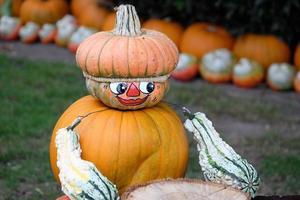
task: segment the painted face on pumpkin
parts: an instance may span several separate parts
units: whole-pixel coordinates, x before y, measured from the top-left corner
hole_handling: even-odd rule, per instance
[[[124,110],[130,110],[153,106],[159,102],[163,97],[168,88],[168,81],[162,82],[152,82],[148,81],[134,82],[113,82],[109,83],[103,82],[96,82],[87,80],[86,84],[89,91],[93,96],[97,97],[105,104],[110,107],[116,108]]]
[[[122,104],[126,106],[137,106],[144,103],[150,95],[155,89],[155,84],[152,82],[133,82],[129,83],[123,82],[116,82],[114,83],[110,83],[110,88],[111,92],[115,94],[118,101]]]

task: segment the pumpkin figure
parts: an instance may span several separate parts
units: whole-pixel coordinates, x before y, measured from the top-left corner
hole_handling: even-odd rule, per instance
[[[21,26],[21,23],[19,19],[14,17],[4,16],[2,16],[0,20],[0,38],[6,40],[10,41],[11,40],[16,40],[18,37]]]
[[[276,63],[274,64],[273,64],[269,67],[267,77],[267,82],[271,89],[276,90],[287,90],[292,88],[295,74],[295,68],[291,65],[287,63],[282,63],[278,64]]]
[[[60,19],[65,15],[68,13],[68,5],[66,1],[64,0],[26,0],[22,5],[20,9],[20,17],[22,22],[25,23],[30,22],[34,22],[42,26],[43,24],[48,23],[54,23]]]
[[[264,71],[263,67],[256,62],[252,60],[245,58],[241,58],[238,63],[234,66],[233,71],[233,80],[234,84],[240,87],[247,88],[251,88],[255,87],[264,80]]]
[[[239,37],[235,43],[233,51],[235,55],[239,58],[245,57],[246,58],[252,59],[261,64],[264,68],[268,68],[272,63],[288,62],[290,58],[290,50],[288,45],[277,37],[273,35],[246,34]]]
[[[294,79],[294,87],[295,91],[300,93],[300,71],[298,71]]]
[[[211,24],[205,23],[195,23],[191,25],[184,31],[181,41],[180,46],[181,53],[182,52],[183,52],[191,54],[196,56],[201,59],[203,55],[211,51],[222,48],[232,49],[234,41],[230,34],[227,30],[222,27]]]
[[[45,24],[44,24],[40,30],[38,34],[40,39],[43,44],[47,44],[53,42],[55,39],[57,31],[55,25],[51,24],[47,24],[49,23]]]
[[[199,62],[197,57],[189,54],[184,53],[180,53],[179,56],[179,61],[177,65],[175,70],[173,71],[171,75],[175,80],[184,81],[189,81],[195,78],[197,75],[198,74]]]
[[[200,72],[203,78],[204,79],[212,83],[222,83],[230,81],[232,77],[232,69],[234,65],[235,61],[235,59],[233,55],[229,50],[225,49],[219,49],[208,53],[203,56],[200,66]]]
[[[33,43],[38,40],[38,36],[39,30],[40,29],[39,25],[33,22],[28,22],[27,24],[20,29],[20,33],[19,33],[21,41],[28,44]]]
[[[140,21],[133,6],[119,6],[117,13],[116,28],[112,31],[96,33],[82,42],[78,48],[76,55],[76,60],[78,65],[83,71],[83,73],[86,78],[86,85],[90,93],[94,96],[99,98],[107,106],[124,110],[131,110],[154,106],[162,99],[168,87],[167,81],[170,74],[174,69],[178,60],[178,51],[175,44],[165,35],[159,32],[140,28]]]
[[[69,126],[77,117],[92,113],[81,122],[74,130],[79,134],[82,153],[82,158],[95,164],[98,170],[103,174],[118,187],[120,193],[124,192],[125,188],[131,185],[139,184],[151,180],[170,177],[176,178],[184,176],[187,165],[188,157],[188,145],[187,140],[183,126],[178,116],[170,107],[165,104],[161,103],[154,107],[133,111],[122,111],[107,107],[97,99],[91,96],[86,96],[77,101],[70,106],[59,119],[53,131],[50,147],[50,152],[51,166],[56,179],[58,180],[57,154],[55,144],[55,140],[56,132],[61,128]]]
[[[294,63],[297,69],[300,70],[300,44],[299,42],[295,50],[294,57]]]

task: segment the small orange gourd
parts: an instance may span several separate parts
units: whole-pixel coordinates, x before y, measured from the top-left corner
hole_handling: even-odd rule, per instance
[[[289,62],[290,56],[290,50],[288,45],[277,37],[273,35],[246,34],[239,37],[236,41],[233,51],[235,55],[239,58],[248,58],[254,60],[260,64],[265,68],[268,68],[271,64],[276,63]]]
[[[121,194],[129,186],[144,183],[151,180],[166,178],[178,178],[184,176],[187,165],[188,157],[188,143],[183,126],[178,116],[170,107],[163,103],[161,103],[154,107],[135,111],[121,111],[107,107],[94,97],[86,96],[73,103],[63,114],[58,121],[53,131],[50,147],[50,157],[52,170],[57,180],[59,170],[56,165],[57,157],[55,142],[56,133],[58,129],[69,126],[77,117],[92,113],[81,122],[74,130],[80,135],[80,143],[82,151],[81,158],[95,164],[98,170],[117,186]]]
[[[194,23],[187,28],[184,32],[181,40],[180,47],[181,52],[182,52],[197,56],[199,59],[205,54],[216,49],[223,48],[232,49],[234,41],[229,32],[225,28],[211,24],[207,23]]]
[[[76,60],[78,65],[83,71],[85,77],[88,90],[92,95],[97,97],[105,104],[111,107],[125,110],[128,109],[136,109],[153,106],[159,102],[163,97],[168,85],[167,80],[170,74],[174,69],[178,60],[178,51],[175,44],[164,34],[156,31],[145,29],[141,29],[139,19],[133,6],[127,5],[118,6],[116,25],[113,31],[99,32],[91,36],[81,43],[76,54]]]

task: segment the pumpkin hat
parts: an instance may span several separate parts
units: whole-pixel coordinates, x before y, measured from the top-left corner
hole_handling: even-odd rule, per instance
[[[130,5],[120,5],[117,9],[117,14],[115,28],[110,31],[99,32],[91,36],[81,43],[76,54],[76,60],[78,65],[83,71],[84,76],[89,79],[99,82],[141,81],[147,81],[162,82],[166,81],[170,74],[174,69],[178,60],[178,51],[176,45],[164,34],[156,31],[145,29],[141,29],[141,25],[134,6]]]

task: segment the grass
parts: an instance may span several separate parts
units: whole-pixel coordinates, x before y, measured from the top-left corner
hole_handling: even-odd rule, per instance
[[[52,176],[49,162],[48,147],[53,126],[58,118],[68,105],[87,93],[85,89],[84,82],[80,70],[72,65],[39,61],[34,62],[24,59],[18,59],[0,55],[0,103],[1,107],[0,122],[0,199],[6,200],[22,199],[26,200],[45,199],[54,199],[61,193]],[[288,106],[270,102],[262,98],[238,96],[227,93],[223,86],[215,86],[201,82],[198,88],[194,86],[199,83],[185,84],[172,83],[166,100],[170,102],[188,106],[194,110],[200,110],[216,117],[224,116],[254,123],[280,124],[286,124],[278,134],[267,134],[257,137],[244,138],[240,137],[233,146],[245,155],[253,160],[261,173],[263,178],[262,193],[275,193],[284,194],[300,192],[299,176],[300,162],[300,134],[289,135],[284,135],[286,130],[290,130],[293,126],[297,127],[293,133],[298,133],[299,116],[290,116],[285,114],[290,112]],[[194,142],[190,139],[190,162],[187,176],[201,178],[201,173],[198,164],[198,156]]]

